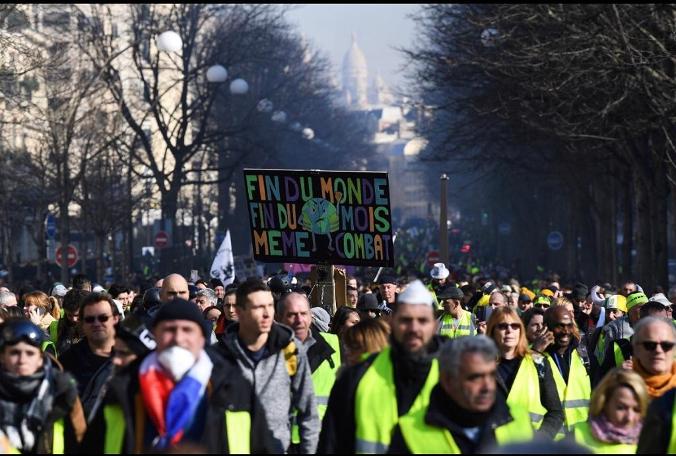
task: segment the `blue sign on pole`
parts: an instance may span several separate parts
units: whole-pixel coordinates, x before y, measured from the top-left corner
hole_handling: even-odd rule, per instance
[[[51,214],[48,214],[46,218],[46,233],[48,237],[53,239],[55,237],[56,233],[56,221],[55,217]]]
[[[563,235],[557,231],[553,231],[548,234],[547,239],[547,244],[550,250],[560,250],[563,245],[564,240]]]

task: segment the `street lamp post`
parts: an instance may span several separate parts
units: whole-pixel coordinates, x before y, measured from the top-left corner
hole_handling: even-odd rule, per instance
[[[449,257],[448,246],[447,199],[447,186],[449,178],[446,174],[442,174],[440,180],[441,193],[440,196],[440,220],[439,227],[440,243],[439,241],[440,249],[440,259],[444,264],[448,264]]]

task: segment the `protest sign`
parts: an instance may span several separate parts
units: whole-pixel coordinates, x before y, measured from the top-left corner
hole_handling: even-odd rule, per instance
[[[312,264],[335,264],[373,266],[393,266],[394,258],[388,177],[386,172],[354,172],[244,169],[244,177],[254,257],[257,261],[270,262],[286,262]]]

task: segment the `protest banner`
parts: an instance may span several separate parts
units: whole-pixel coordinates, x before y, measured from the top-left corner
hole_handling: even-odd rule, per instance
[[[333,264],[393,267],[394,257],[388,176],[386,172],[359,172],[244,169],[244,177],[254,258],[258,261],[315,264]]]

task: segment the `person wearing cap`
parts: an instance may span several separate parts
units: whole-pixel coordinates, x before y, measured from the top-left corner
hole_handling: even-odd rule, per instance
[[[388,313],[396,307],[398,292],[397,294],[398,284],[397,277],[393,272],[386,271],[381,274],[378,280],[381,301],[379,305],[380,310]]]
[[[647,303],[641,307],[640,316],[642,318],[649,316],[659,317],[664,318],[670,318],[666,310],[671,308],[671,304],[666,298],[663,293],[658,293],[651,297],[650,297]]]
[[[620,367],[623,363],[631,358],[632,350],[630,340],[634,333],[633,327],[638,323],[641,318],[641,307],[649,301],[648,297],[642,292],[638,291],[627,295],[626,302],[627,313],[622,317],[615,320],[604,326],[597,346],[601,345],[601,337],[603,337],[603,346],[596,349],[603,352],[602,360],[599,372],[598,379],[602,378],[605,374],[615,367]]]
[[[374,318],[378,318],[382,310],[378,303],[378,300],[375,294],[371,293],[367,293],[359,297],[357,304],[357,309],[360,315],[360,319]]]
[[[471,312],[467,311],[462,308],[462,301],[465,295],[460,289],[455,286],[450,285],[439,290],[437,296],[441,301],[443,306],[443,312],[438,319],[438,335],[445,336],[451,338],[476,334],[476,321],[475,317]]]
[[[337,378],[330,395],[327,411],[322,426],[317,453],[385,453],[389,446],[393,429],[402,415],[425,408],[429,402],[430,392],[439,380],[439,373],[436,355],[444,339],[436,334],[436,321],[434,315],[434,304],[431,294],[419,279],[410,284],[399,296],[391,321],[390,346],[354,366],[349,367]]]
[[[522,314],[527,311],[533,307],[533,301],[529,294],[521,293],[518,298],[518,308],[521,313]]]
[[[228,327],[224,335],[219,338],[217,348],[226,358],[235,360],[237,372],[255,386],[254,394],[257,402],[263,404],[272,434],[277,443],[273,452],[283,453],[288,451],[291,443],[291,427],[290,412],[295,409],[300,438],[299,451],[303,453],[315,453],[320,425],[310,366],[307,353],[308,348],[296,336],[295,331],[286,325],[275,322],[275,305],[272,292],[266,283],[258,279],[250,279],[239,285],[236,297],[237,311],[239,320]],[[301,316],[300,312],[309,311],[302,295],[295,293],[292,299],[297,305],[290,319],[300,332],[308,332],[311,316]]]
[[[31,453],[54,454],[75,453],[86,430],[86,424],[75,384],[70,374],[62,372],[58,363],[54,362],[50,356],[42,352],[40,348],[46,337],[41,329],[26,319],[9,319],[0,326],[0,430],[8,439],[16,453]]]
[[[320,423],[325,414],[330,392],[334,384],[338,370],[341,365],[341,356],[340,343],[336,335],[328,333],[330,318],[329,314],[321,307],[310,308],[310,304],[306,296],[292,291],[279,301],[279,322],[293,329],[295,336],[303,345],[307,351],[307,357],[314,389]],[[292,445],[300,445],[301,441],[298,426],[294,416],[291,439]],[[319,320],[315,325],[314,315],[329,321]]]
[[[273,448],[262,409],[255,404],[252,384],[239,375],[233,360],[223,358],[206,345],[210,332],[210,327],[195,304],[178,297],[162,306],[152,321],[151,330],[157,349],[121,368],[110,382],[104,400],[93,418],[81,449],[84,453],[124,453],[169,452],[182,445],[193,445],[207,453],[233,453],[272,452]]]
[[[450,274],[450,272],[446,267],[444,263],[435,263],[432,268],[430,272],[431,280],[428,286],[428,289],[432,295],[434,300],[436,309],[441,309],[442,307],[440,302],[439,302],[437,294],[439,290],[447,286],[447,280]]]
[[[57,300],[60,307],[62,306],[64,297],[68,291],[68,290],[64,285],[60,283],[56,283],[52,289],[49,295]]]
[[[424,407],[413,410],[401,417],[395,428],[388,454],[472,454],[491,453],[490,448],[518,442],[530,442],[534,437],[527,410],[518,405],[509,405],[499,391],[496,380],[498,367],[496,363],[498,352],[493,341],[484,336],[466,336],[444,343],[439,356],[440,380],[432,389],[429,403]]]
[[[589,374],[586,366],[588,362],[584,356],[584,352],[579,349],[580,336],[574,321],[573,315],[564,306],[554,306],[546,310],[544,316],[545,324],[553,334],[555,341],[546,349],[544,354],[550,365],[564,412],[565,422],[563,429],[557,435],[557,440],[572,431],[577,423],[586,421],[588,417],[589,402],[591,394],[591,386]]]

